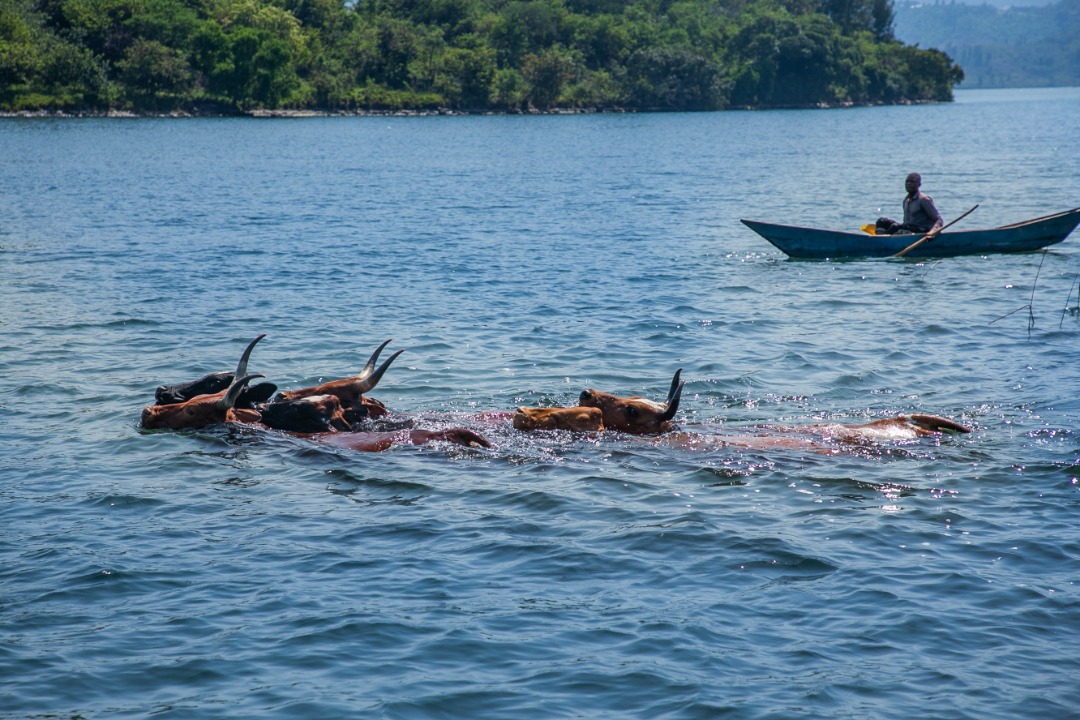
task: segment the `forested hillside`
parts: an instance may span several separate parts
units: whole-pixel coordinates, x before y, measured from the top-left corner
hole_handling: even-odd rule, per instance
[[[615,110],[707,110],[729,108],[946,101],[963,74],[947,55],[894,41],[892,0],[358,0],[0,0],[0,110],[240,112],[260,108],[393,111],[400,110],[522,111],[564,109]]]
[[[928,4],[905,2],[896,6],[896,36],[907,42],[942,49],[963,66],[965,75],[964,87],[1080,86],[1080,0],[1060,0],[1049,6],[1000,8],[989,5],[969,5],[952,2]]]

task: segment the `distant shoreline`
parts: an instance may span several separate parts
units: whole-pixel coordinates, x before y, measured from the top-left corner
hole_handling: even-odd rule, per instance
[[[0,110],[0,119],[21,119],[44,118],[67,119],[91,118],[106,119],[182,119],[215,118],[292,119],[346,117],[417,117],[458,116],[513,116],[620,114],[648,114],[666,112],[691,113],[708,113],[738,111],[803,110],[811,109],[826,110],[853,108],[947,104],[955,100],[948,101],[926,100],[905,100],[894,102],[861,102],[822,103],[801,105],[737,106],[714,110],[647,110],[620,108],[601,109],[593,108],[555,108],[548,110],[535,109],[512,111],[482,110],[460,110],[445,108],[418,110],[389,110],[367,109],[342,110],[298,109],[293,108],[241,110],[232,111],[191,109],[162,112],[139,112],[127,110],[86,111],[42,110]],[[1072,85],[1005,87],[965,87],[959,84],[953,92],[1068,89],[1080,87]]]
[[[849,108],[946,104],[954,101],[906,100],[893,103],[877,102],[859,103],[851,102],[772,106],[737,106],[716,110],[654,110],[575,108],[556,108],[548,110],[509,111],[479,110],[472,111],[443,108],[427,110],[376,110],[370,109],[342,110],[286,109],[259,109],[233,112],[188,110],[179,110],[168,112],[139,112],[123,110],[93,111],[62,111],[46,110],[0,111],[0,119],[33,118],[76,119],[80,118],[143,119],[245,118],[264,119],[299,119],[345,117],[427,117],[450,116],[515,116],[617,114],[650,114],[666,112],[697,113],[740,111],[796,110],[828,110]]]

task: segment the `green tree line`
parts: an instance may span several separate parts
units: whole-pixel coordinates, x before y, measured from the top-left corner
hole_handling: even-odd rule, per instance
[[[569,109],[612,110],[711,110],[724,108],[947,101],[964,73],[944,52],[904,45],[893,38],[893,0],[0,0],[0,110],[241,112],[255,109],[519,111]]]

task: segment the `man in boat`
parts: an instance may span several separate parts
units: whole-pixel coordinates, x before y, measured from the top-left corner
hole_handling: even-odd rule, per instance
[[[883,216],[876,221],[875,234],[880,235],[909,234],[925,234],[943,226],[943,220],[931,197],[920,191],[921,179],[920,174],[914,172],[907,175],[905,182],[905,187],[907,194],[903,201],[904,218],[902,223]]]

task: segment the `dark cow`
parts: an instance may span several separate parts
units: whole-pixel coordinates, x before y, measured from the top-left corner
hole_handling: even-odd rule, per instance
[[[155,391],[155,400],[158,405],[179,404],[199,396],[220,393],[229,388],[234,379],[247,375],[248,363],[254,346],[267,335],[261,334],[249,343],[242,355],[235,372],[223,371],[209,374],[197,380],[169,386],[159,386]],[[235,404],[240,408],[250,408],[256,404],[266,402],[276,391],[276,386],[270,383],[262,383],[255,386],[245,388]]]
[[[275,429],[299,433],[346,432],[353,429],[353,424],[346,419],[339,399],[333,395],[316,395],[288,401],[270,403],[261,409],[259,421],[265,426]]]

